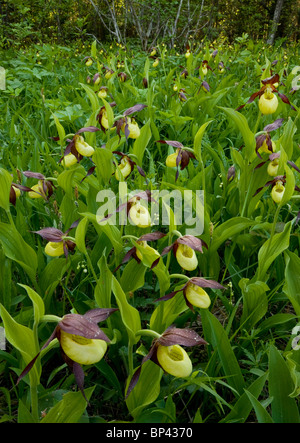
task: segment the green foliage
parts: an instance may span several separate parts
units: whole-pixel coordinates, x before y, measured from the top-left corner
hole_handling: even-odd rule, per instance
[[[231,46],[220,39],[211,46],[204,43],[192,46],[190,58],[185,57],[186,48],[167,48],[163,43],[155,45],[160,64],[153,68],[153,58],[139,48],[115,44],[101,48],[97,42],[78,51],[62,46],[36,45],[24,52],[4,51],[1,63],[6,70],[6,88],[0,92],[0,327],[5,329],[7,347],[0,350],[0,422],[60,422],[201,423],[280,423],[299,422],[300,354],[296,342],[300,314],[299,207],[299,91],[291,92],[293,69],[297,66],[299,54],[296,46],[268,48],[244,35]],[[79,376],[61,358],[59,333],[49,344],[48,339],[67,314],[83,314],[98,308],[116,310],[99,326],[109,339],[108,348],[102,360],[82,367],[85,377],[82,393],[75,387]],[[194,368],[189,376],[175,377],[157,365],[156,346],[169,341],[171,325],[182,331],[179,340]],[[192,191],[187,204],[193,216],[203,216],[201,227],[191,239],[198,264],[194,270],[183,269],[176,252],[192,226],[172,202],[168,205],[169,194],[185,197],[185,191]],[[291,105],[280,100],[274,115],[264,115],[259,112],[258,99],[246,103],[272,70],[281,76],[278,91],[289,99]],[[131,223],[127,217],[132,205],[143,204],[152,213],[154,201],[130,199],[135,196],[148,196],[150,191],[159,191],[157,216],[145,228]],[[206,308],[190,305],[187,299],[189,284],[200,281],[211,302]],[[277,146],[272,158],[257,145],[260,136],[267,137],[267,131]],[[90,156],[77,154],[76,142],[78,132],[94,150]],[[276,204],[272,197],[272,188],[280,180],[285,190],[281,201]],[[277,179],[268,174],[269,163],[280,152]],[[51,256],[46,246],[49,242],[66,246],[59,256]],[[188,329],[207,343],[191,347],[187,341]],[[126,131],[126,119],[141,130],[135,140]],[[124,157],[130,164],[128,175],[120,182],[116,173],[122,170]],[[180,165],[167,166],[166,161],[181,152]],[[66,163],[69,150],[78,156],[73,166]],[[67,21],[69,2],[64,1],[60,13]],[[198,206],[197,190],[204,190],[204,205]],[[115,224],[104,223],[100,214],[102,208],[109,217]],[[243,14],[254,6],[252,2],[240,6]],[[204,78],[202,60],[207,60],[210,68]],[[100,124],[105,109],[109,130]],[[107,66],[115,72],[111,78],[104,77]],[[107,88],[106,98],[97,96],[101,87]],[[27,373],[21,372],[36,357],[36,361]],[[50,238],[43,236],[44,228],[52,228]],[[23,11],[21,4],[15,1],[15,13]],[[87,55],[93,57],[92,66],[85,65]],[[168,215],[168,224],[162,221],[162,212]],[[20,191],[13,199],[12,185]],[[226,68],[221,73],[218,68],[221,60]],[[203,89],[203,78],[209,85],[209,91]],[[126,80],[121,82],[120,72],[126,72]],[[131,381],[137,382],[127,397]],[[81,21],[81,32],[88,23]],[[7,1],[9,15],[13,5]],[[38,188],[37,196],[28,192]],[[42,14],[49,14],[49,4]]]

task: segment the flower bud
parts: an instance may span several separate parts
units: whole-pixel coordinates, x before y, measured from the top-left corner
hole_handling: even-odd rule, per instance
[[[195,251],[190,247],[184,244],[178,244],[177,250],[176,253],[176,258],[179,265],[184,269],[190,271],[192,271],[196,269],[198,265],[198,260]]]
[[[191,374],[192,370],[192,363],[188,355],[184,349],[179,345],[176,344],[171,346],[166,346],[158,345],[157,352],[157,359],[163,370],[172,375],[176,377],[187,377]]]
[[[211,301],[209,296],[204,289],[194,284],[190,283],[189,283],[186,288],[185,293],[186,298],[190,304],[196,307],[207,309],[210,305]]]
[[[107,349],[107,344],[104,340],[98,339],[90,339],[77,335],[71,334],[61,330],[60,333],[60,344],[65,354],[72,360],[80,364],[87,365],[96,363],[102,359]]]

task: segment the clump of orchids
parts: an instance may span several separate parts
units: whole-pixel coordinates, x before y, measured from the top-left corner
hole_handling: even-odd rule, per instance
[[[278,99],[276,93],[280,99],[285,103],[290,105],[293,110],[295,110],[294,106],[290,104],[289,99],[285,95],[281,93],[276,89],[279,84],[279,76],[280,75],[276,74],[272,76],[265,79],[261,80],[262,86],[259,91],[252,94],[248,101],[244,104],[238,107],[237,110],[242,109],[245,105],[253,102],[257,96],[259,99],[259,108],[262,114],[266,115],[273,114],[277,110],[278,104]]]
[[[113,308],[97,308],[89,311],[84,314],[66,314],[63,318],[59,320],[53,332],[34,359],[28,364],[19,376],[17,383],[30,371],[39,356],[41,351],[45,349],[53,340],[57,339],[60,345],[62,357],[74,374],[76,382],[85,399],[84,389],[84,372],[81,365],[89,365],[94,364],[101,360],[107,351],[107,344],[111,342],[104,332],[99,328],[98,323],[104,321],[114,312],[119,309]]]
[[[143,365],[146,361],[150,360],[163,369],[163,371],[176,377],[187,377],[191,375],[193,368],[191,359],[185,350],[182,346],[186,346],[190,347],[207,344],[207,342],[198,335],[194,330],[186,328],[182,329],[171,326],[160,335],[154,331],[147,330],[139,331],[142,334],[156,336],[153,340],[148,354],[143,358],[140,366],[135,372],[130,380],[126,394],[126,398],[128,397],[136,385],[139,379]]]

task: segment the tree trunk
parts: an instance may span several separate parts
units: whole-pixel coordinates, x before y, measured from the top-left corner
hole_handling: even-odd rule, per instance
[[[276,34],[279,23],[281,13],[283,6],[284,0],[277,0],[277,1],[274,13],[272,26],[271,31],[268,38],[267,43],[267,44],[272,45],[274,44]]]

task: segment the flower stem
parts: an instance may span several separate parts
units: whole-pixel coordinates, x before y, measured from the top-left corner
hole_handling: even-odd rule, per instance
[[[144,336],[149,336],[155,338],[160,338],[161,336],[161,334],[157,333],[157,332],[150,329],[141,329],[143,330],[139,330],[134,334],[137,336],[143,335]]]

